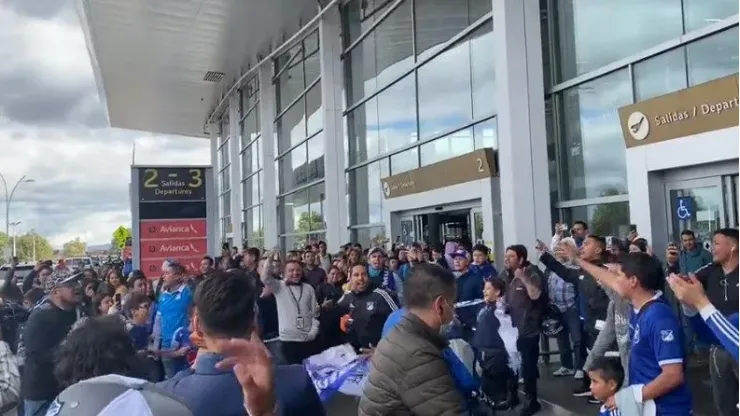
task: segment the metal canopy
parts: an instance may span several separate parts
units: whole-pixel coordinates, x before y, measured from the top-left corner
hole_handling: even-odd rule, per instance
[[[206,137],[203,126],[210,112],[233,81],[248,67],[286,40],[317,13],[318,1],[312,0],[78,0],[82,24],[102,100],[106,103],[111,126],[121,128],[198,137]],[[219,73],[225,74],[219,82]]]

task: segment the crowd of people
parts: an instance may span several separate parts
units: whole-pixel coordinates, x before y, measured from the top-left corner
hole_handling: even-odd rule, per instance
[[[680,245],[670,245],[662,261],[634,231],[625,240],[591,234],[586,223],[579,221],[570,228],[558,223],[549,245],[537,240],[537,259],[522,245],[507,246],[500,271],[494,266],[489,247],[450,241],[440,248],[417,243],[407,246],[369,247],[349,243],[331,255],[322,241],[294,251],[226,248],[217,258],[203,257],[198,271],[189,271],[175,261],[163,261],[160,276],[145,276],[139,269],[123,275],[121,264],[76,271],[39,262],[33,272],[17,283],[12,268],[0,290],[4,304],[22,304],[30,313],[27,320],[17,319],[19,336],[7,336],[5,324],[0,344],[0,415],[188,414],[198,415],[322,415],[326,412],[309,373],[302,364],[311,356],[346,343],[372,362],[357,409],[359,415],[479,415],[514,408],[523,416],[535,415],[542,407],[538,399],[541,339],[556,337],[561,365],[552,375],[576,379],[575,394],[601,406],[593,411],[606,415],[690,415],[693,408],[686,375],[687,357],[707,355],[718,416],[737,413],[738,305],[738,230],[725,228],[714,233],[711,253],[700,246],[691,230],[682,232]],[[459,345],[472,349],[472,361],[459,352]]]

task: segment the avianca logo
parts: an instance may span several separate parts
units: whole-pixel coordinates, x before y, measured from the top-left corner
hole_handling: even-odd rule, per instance
[[[190,232],[195,233],[199,232],[194,228],[192,224],[186,226],[181,226],[163,225],[158,232],[162,233],[185,234]]]
[[[197,253],[201,252],[191,243],[186,244],[163,244],[160,248],[160,252],[177,253]]]

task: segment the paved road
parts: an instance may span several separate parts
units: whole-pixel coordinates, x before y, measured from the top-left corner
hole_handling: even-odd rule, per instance
[[[327,412],[328,416],[348,416],[357,415],[357,409],[356,411],[357,402],[354,397],[344,396],[336,396],[327,406]],[[567,410],[562,407],[543,402],[544,409],[537,416],[584,416]],[[518,416],[518,412],[512,411],[495,413],[498,416]]]

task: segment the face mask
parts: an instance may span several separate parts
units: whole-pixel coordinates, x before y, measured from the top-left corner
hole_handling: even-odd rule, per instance
[[[443,315],[439,317],[440,321],[440,329],[439,331],[441,335],[446,335],[449,331],[450,329],[453,325],[455,320],[454,318],[454,314],[453,312],[453,317],[451,321],[447,323],[443,323],[444,317],[444,312]],[[445,299],[445,304],[448,308],[450,307],[447,301]]]

